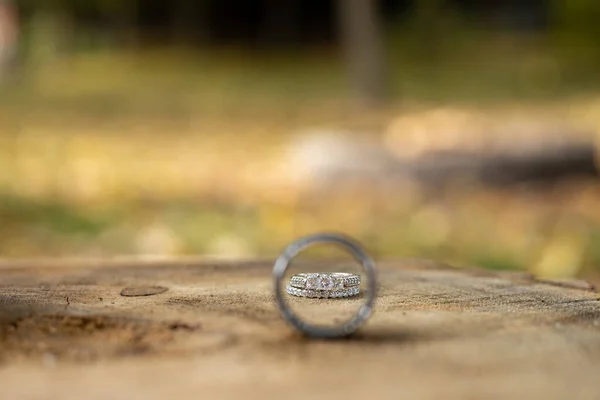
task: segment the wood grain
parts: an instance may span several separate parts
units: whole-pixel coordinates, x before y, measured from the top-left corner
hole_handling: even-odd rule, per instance
[[[0,275],[0,399],[134,399],[261,398],[356,398],[368,396],[380,399],[509,399],[600,399],[600,295],[587,284],[565,281],[539,281],[527,274],[458,269],[428,261],[412,260],[379,262],[381,291],[374,316],[354,337],[336,341],[310,340],[297,334],[281,320],[272,298],[269,262],[215,263],[191,261],[148,263],[138,261],[85,263],[1,265]],[[360,301],[341,302],[334,300],[292,299],[299,312],[334,319]],[[163,286],[169,290],[152,296],[126,297],[119,295],[125,287]]]

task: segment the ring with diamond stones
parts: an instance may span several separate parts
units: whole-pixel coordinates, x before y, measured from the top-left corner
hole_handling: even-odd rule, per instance
[[[360,275],[355,274],[338,272],[334,273],[324,273],[304,273],[296,274],[292,276],[286,289],[287,293],[295,296],[315,298],[342,298],[355,296],[359,294],[361,280]]]
[[[287,246],[275,263],[273,271],[275,298],[278,307],[285,320],[299,331],[306,335],[319,338],[333,338],[347,336],[351,334],[368,319],[372,312],[375,303],[377,283],[374,263],[357,242],[346,236],[338,234],[323,233],[308,236],[301,238]],[[302,251],[316,244],[331,244],[339,246],[350,253],[353,257],[362,267],[367,278],[365,302],[351,319],[337,326],[323,326],[307,323],[297,316],[288,305],[284,296],[283,281],[292,260]],[[293,276],[286,288],[287,292],[294,295],[309,297],[316,297],[326,291],[321,288],[335,285],[340,273],[318,274],[298,274]],[[360,276],[358,283],[343,289],[349,292],[342,292],[342,296],[349,293],[359,292]],[[308,289],[306,285],[314,285],[315,289]],[[343,274],[343,278],[347,281],[348,277]],[[308,283],[309,275],[313,279]],[[331,279],[333,274],[336,279]],[[304,288],[297,286],[304,285]]]
[[[317,298],[346,298],[355,296],[359,294],[360,290],[358,286],[353,287],[344,289],[336,290],[315,290],[303,289],[297,288],[290,285],[285,287],[288,294],[300,297]]]
[[[338,272],[330,273],[301,273],[293,275],[290,279],[290,285],[297,288],[316,290],[326,290],[341,289],[353,286],[359,286],[361,282],[361,278],[360,275],[349,273]]]

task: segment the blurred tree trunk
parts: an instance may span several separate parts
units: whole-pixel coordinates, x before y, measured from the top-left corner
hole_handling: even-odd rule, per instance
[[[172,3],[173,12],[172,29],[172,35],[173,39],[176,44],[194,44],[198,42],[207,42],[209,34],[209,1],[205,0],[196,1],[184,0],[177,0]]]
[[[263,28],[262,36],[267,45],[273,45],[283,44],[296,43],[300,37],[300,12],[301,0],[290,0],[286,1],[278,0],[267,0],[266,5],[266,19]]]
[[[338,6],[340,37],[351,82],[354,89],[360,100],[368,105],[381,105],[388,98],[388,80],[381,22],[378,12],[378,0],[338,0]]]
[[[138,23],[138,15],[139,7],[138,0],[130,0],[123,3],[123,6],[119,8],[114,17],[119,40],[125,47],[137,47],[139,44],[140,35]]]
[[[8,80],[10,72],[14,66],[18,55],[20,38],[20,26],[16,8],[12,3],[4,0],[0,0],[0,85]]]
[[[443,16],[443,0],[418,0],[415,4],[417,30],[420,40],[420,44],[417,48],[418,54],[420,54],[424,61],[429,62],[436,62],[440,56],[442,32]]]

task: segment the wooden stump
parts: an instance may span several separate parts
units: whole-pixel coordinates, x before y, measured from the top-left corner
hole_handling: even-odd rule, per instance
[[[271,262],[232,263],[172,262],[156,263],[128,262],[100,264],[7,264],[0,266],[0,399],[113,399],[320,398],[458,399],[600,399],[600,295],[583,282],[543,282],[525,274],[456,269],[431,262],[410,260],[379,263],[381,291],[375,314],[354,337],[336,341],[310,340],[299,335],[283,322],[272,301]],[[293,304],[301,309],[323,304],[321,311],[335,318],[335,309],[346,305],[335,300],[295,299]]]

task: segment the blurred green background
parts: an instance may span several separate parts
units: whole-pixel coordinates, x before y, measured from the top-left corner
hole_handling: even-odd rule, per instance
[[[522,269],[547,277],[582,277],[598,281],[600,261],[600,186],[593,172],[600,115],[600,5],[597,1],[369,0],[260,0],[218,1],[100,0],[0,1],[0,255],[7,258],[140,256],[150,257],[193,255],[232,258],[274,257],[287,242],[303,234],[323,230],[343,231],[364,242],[379,257],[420,257],[496,269]],[[453,174],[443,165],[426,163],[427,177],[407,173],[442,154],[455,154],[453,164],[462,166]],[[514,177],[510,183],[471,177],[500,155],[510,159],[484,168]],[[573,142],[585,149],[571,168],[565,168]]]

